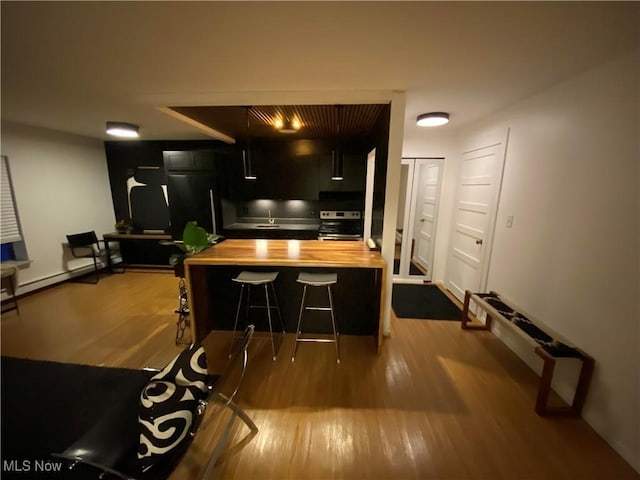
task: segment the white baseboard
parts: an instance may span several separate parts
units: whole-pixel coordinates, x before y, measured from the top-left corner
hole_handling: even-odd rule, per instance
[[[37,290],[51,286],[82,275],[88,274],[94,271],[93,263],[92,263],[67,271],[65,271],[43,277],[24,283],[18,284],[16,291],[17,296],[23,295]],[[104,268],[104,266],[101,262],[97,264],[99,268]],[[8,298],[4,293],[2,299]]]
[[[412,279],[395,277],[393,279],[393,284],[417,284],[421,285],[425,282],[421,279]]]

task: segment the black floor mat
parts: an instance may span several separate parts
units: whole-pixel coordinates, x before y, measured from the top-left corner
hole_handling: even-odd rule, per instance
[[[402,318],[428,319],[437,320],[460,320],[461,314],[461,310],[442,292],[438,286],[431,284],[420,285],[404,284],[393,284],[392,301],[392,307],[397,317]]]
[[[63,451],[90,428],[117,397],[121,388],[131,388],[132,383],[140,383],[140,391],[143,385],[139,371],[120,368],[110,368],[3,357],[1,359],[2,453],[3,464],[2,479],[44,479],[97,478],[95,470],[88,472],[92,476],[86,477],[80,469],[56,471],[63,461],[51,457],[50,453]]]

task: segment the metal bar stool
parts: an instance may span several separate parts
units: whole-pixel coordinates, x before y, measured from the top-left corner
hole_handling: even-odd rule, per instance
[[[273,309],[277,310],[281,326],[284,340],[284,326],[273,283],[278,276],[278,272],[264,272],[242,271],[237,277],[232,279],[233,281],[241,284],[241,288],[235,318],[231,347],[233,347],[233,343],[235,339],[240,311],[244,294],[245,286],[247,287],[247,294],[245,316],[248,321],[249,311],[250,308],[266,308],[269,327],[272,350],[273,360],[277,359],[273,334],[273,329],[271,311]],[[266,305],[252,305],[250,298],[251,286],[263,285],[264,287]],[[271,305],[269,295],[269,285],[271,289],[274,305]]]
[[[338,336],[336,325],[331,286],[337,283],[337,273],[315,273],[301,272],[296,281],[304,285],[302,298],[299,315],[294,350],[291,359],[292,363],[295,359],[299,342],[310,342],[335,343],[337,358],[337,363],[340,363],[340,354]],[[302,337],[301,324],[303,316],[304,310],[329,311],[331,315],[332,326],[333,330],[333,339]],[[329,300],[329,306],[305,306],[307,286],[318,287],[326,286]]]

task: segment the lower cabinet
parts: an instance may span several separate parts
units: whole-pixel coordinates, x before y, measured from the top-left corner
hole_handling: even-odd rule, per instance
[[[284,230],[274,229],[270,230],[262,229],[228,229],[223,231],[226,238],[239,239],[287,239],[310,240],[316,240],[318,236],[318,230]]]
[[[172,268],[169,261],[172,254],[182,252],[179,248],[172,244],[162,244],[171,239],[171,235],[157,234],[104,234],[104,239],[110,243],[118,243],[120,254],[124,263],[128,266],[155,267],[163,267]]]

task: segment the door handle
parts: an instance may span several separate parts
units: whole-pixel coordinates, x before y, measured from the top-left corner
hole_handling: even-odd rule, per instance
[[[482,239],[478,239],[474,242],[478,245],[482,245],[483,244],[483,240]]]
[[[420,220],[421,223],[425,222],[425,219],[423,218],[421,219]]]

